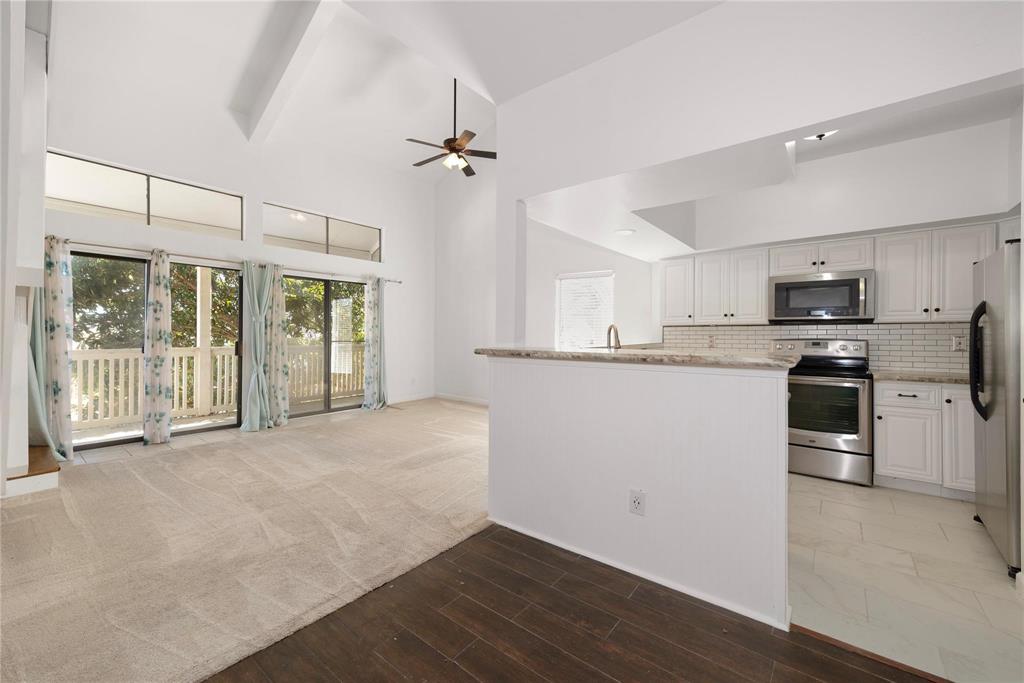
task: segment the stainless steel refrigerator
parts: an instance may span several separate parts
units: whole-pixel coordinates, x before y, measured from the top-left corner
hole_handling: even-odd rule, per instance
[[[1020,447],[1021,385],[1020,240],[1010,240],[990,256],[974,264],[973,289],[976,306],[971,318],[969,359],[971,399],[975,409],[975,480],[976,520],[983,524],[1006,561],[1010,575],[1014,577],[1021,567],[1021,470]]]

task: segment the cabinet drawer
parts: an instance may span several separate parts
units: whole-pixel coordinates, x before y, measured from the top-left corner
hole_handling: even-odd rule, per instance
[[[941,385],[937,384],[895,383],[884,382],[875,384],[874,395],[875,405],[901,406],[940,409]]]

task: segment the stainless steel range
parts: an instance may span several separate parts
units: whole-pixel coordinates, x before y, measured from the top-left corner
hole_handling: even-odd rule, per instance
[[[773,342],[774,350],[801,353],[801,360],[789,373],[789,471],[813,476],[871,486],[873,482],[872,379],[868,364],[868,342],[858,340],[780,339]]]

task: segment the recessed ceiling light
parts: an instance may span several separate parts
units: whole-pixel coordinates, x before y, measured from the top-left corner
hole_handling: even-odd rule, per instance
[[[290,214],[290,218],[298,222],[305,222],[307,219],[305,215],[299,212],[294,212]]]
[[[809,141],[821,140],[834,134],[838,132],[838,130],[833,130],[825,132],[820,133],[810,136],[805,137],[802,139]]]
[[[637,230],[630,228],[619,229],[615,230],[615,233],[619,235],[630,235],[634,234]]]

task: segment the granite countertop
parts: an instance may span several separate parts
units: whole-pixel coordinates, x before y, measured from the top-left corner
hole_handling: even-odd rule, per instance
[[[872,374],[875,382],[910,382],[952,384],[968,384],[968,376],[967,372],[946,370],[928,370],[914,369],[906,370],[885,368],[887,369],[872,369]]]
[[[493,357],[550,360],[561,360],[641,364],[787,370],[793,367],[800,359],[800,354],[712,351],[692,351],[657,348],[661,344],[633,345],[634,348],[610,349],[601,348],[570,350],[560,350],[552,348],[506,347],[477,348],[475,354]]]

